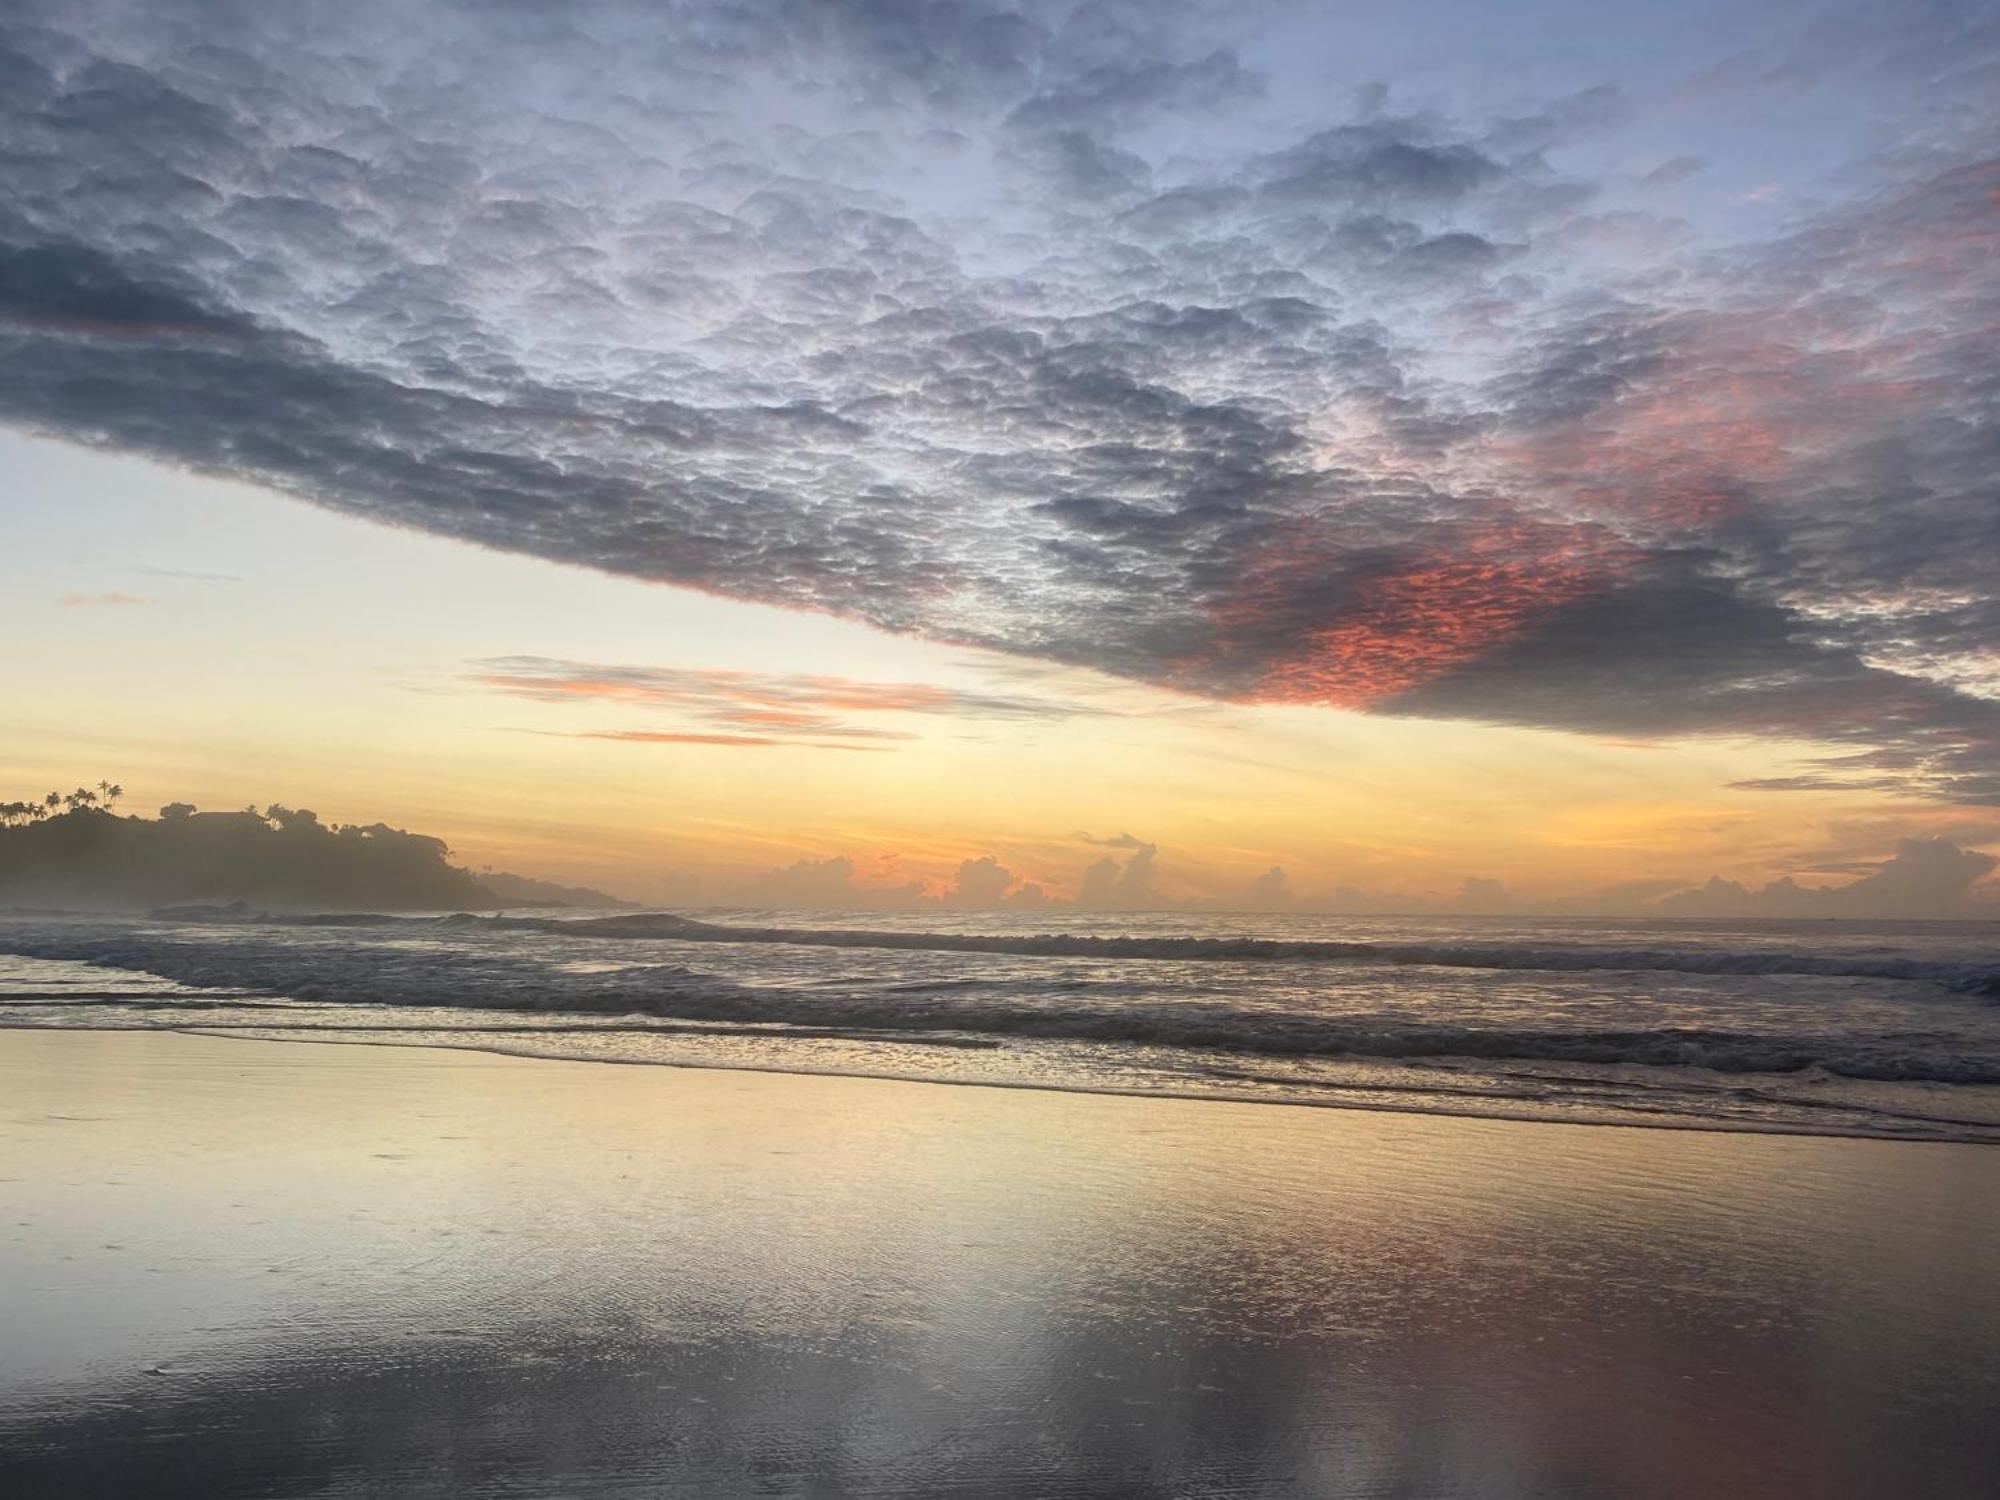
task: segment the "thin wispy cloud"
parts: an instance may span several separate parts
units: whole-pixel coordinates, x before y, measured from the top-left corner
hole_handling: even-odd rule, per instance
[[[123,592],[114,591],[98,593],[72,592],[60,596],[57,602],[61,607],[75,609],[140,607],[157,603],[155,599]]]
[[[567,737],[643,745],[690,745],[740,748],[781,747],[844,750],[877,750],[885,747],[861,744],[833,743],[813,740],[739,735],[638,731],[600,731],[581,732]]]
[[[1050,722],[1104,712],[1098,709],[1051,699],[977,692],[922,683],[869,681],[837,676],[768,674],[712,669],[621,666],[525,656],[486,659],[472,664],[467,680],[481,689],[549,704],[627,707],[683,715],[738,734],[658,734],[619,731],[587,737],[667,742],[768,745],[808,739],[899,741],[918,738],[912,730],[854,724],[851,716],[884,714],[1023,722]]]
[[[244,578],[237,574],[156,566],[142,566],[139,571],[150,576],[170,578],[185,581],[216,584],[229,584],[245,582]]]
[[[1700,55],[1700,31],[1630,37],[1628,77],[1583,78],[1538,100],[1455,84],[1408,103],[1393,88],[1328,90],[1308,65],[1357,45],[1313,6],[1259,10],[1254,51],[1233,5],[690,5],[241,7],[218,45],[213,4],[28,3],[0,24],[0,421],[267,485],[352,514],[540,557],[1099,671],[1219,701],[1293,703],[1624,736],[1813,740],[1842,758],[1763,783],[2000,802],[2000,526],[1995,526],[2000,235],[1996,28],[1979,6],[1834,7]],[[712,727],[837,735],[851,708],[829,688],[722,690],[660,681],[647,690]],[[1847,144],[1801,162],[1802,121]]]

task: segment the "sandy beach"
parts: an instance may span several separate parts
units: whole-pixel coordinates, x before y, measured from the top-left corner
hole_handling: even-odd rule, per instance
[[[1447,1496],[1985,1496],[2000,1488],[2000,1154],[1983,1147],[1658,1132],[520,1059],[453,1051],[242,1041],[177,1034],[12,1032],[0,1048],[0,1490],[15,1496],[551,1495]]]

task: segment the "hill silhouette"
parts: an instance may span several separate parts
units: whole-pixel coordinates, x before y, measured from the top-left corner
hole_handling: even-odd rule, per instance
[[[263,811],[203,812],[186,803],[168,803],[155,818],[120,815],[114,810],[121,788],[101,782],[98,790],[49,795],[36,801],[0,803],[0,905],[98,909],[138,909],[176,903],[244,903],[294,910],[393,910],[485,908],[527,905],[620,904],[600,893],[495,873],[483,879],[453,864],[445,841],[381,824],[326,824],[311,811],[273,804]]]

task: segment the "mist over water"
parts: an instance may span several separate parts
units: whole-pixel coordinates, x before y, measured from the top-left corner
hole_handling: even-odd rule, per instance
[[[16,918],[0,923],[0,1026],[196,1030],[255,1037],[473,1048],[534,1056],[1625,1124],[2000,1142],[2000,925],[1979,923],[1618,923],[1609,921],[1159,914],[928,913],[709,912],[700,921],[664,914],[342,916],[200,921]]]

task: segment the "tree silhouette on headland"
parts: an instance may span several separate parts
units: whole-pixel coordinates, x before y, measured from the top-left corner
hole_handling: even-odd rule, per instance
[[[104,779],[95,786],[0,803],[0,903],[111,908],[194,902],[242,902],[280,907],[332,909],[425,909],[494,906],[499,899],[472,874],[452,864],[444,841],[382,824],[328,825],[312,811],[272,803],[263,811],[202,813],[190,802],[168,802],[154,819],[115,813],[123,786]]]

